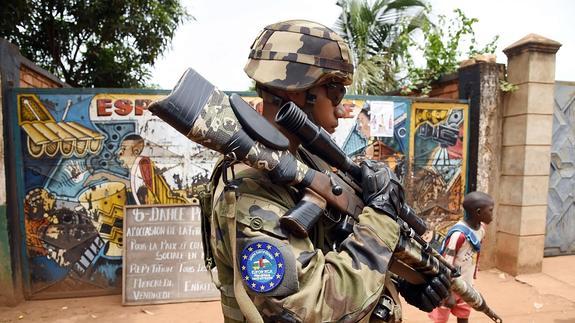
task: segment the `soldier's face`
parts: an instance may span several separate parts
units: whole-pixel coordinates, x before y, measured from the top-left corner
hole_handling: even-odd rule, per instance
[[[316,102],[312,113],[316,124],[320,126],[330,133],[334,133],[335,129],[338,125],[338,118],[342,117],[344,112],[341,103],[334,100],[333,95],[328,96],[328,88],[325,86],[319,86],[314,88],[310,89],[310,93],[316,95]]]

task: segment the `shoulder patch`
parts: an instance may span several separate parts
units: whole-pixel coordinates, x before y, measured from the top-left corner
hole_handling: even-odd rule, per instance
[[[268,292],[279,286],[285,274],[285,263],[283,255],[277,247],[269,243],[261,241],[256,241],[243,249],[240,256],[240,266],[242,278],[247,286],[254,291],[260,293]]]

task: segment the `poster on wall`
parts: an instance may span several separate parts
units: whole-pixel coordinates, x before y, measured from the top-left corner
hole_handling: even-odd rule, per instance
[[[394,106],[393,102],[389,101],[375,101],[371,103],[370,118],[370,123],[369,121],[371,136],[376,137],[393,137],[394,121]]]
[[[167,205],[196,203],[196,193],[203,188],[219,155],[201,147],[166,125],[147,110],[148,104],[164,95],[155,93],[96,93],[79,89],[77,94],[53,92],[21,93],[17,95],[18,146],[21,150],[21,213],[25,234],[26,248],[25,271],[28,275],[27,292],[32,297],[57,297],[78,295],[120,293],[122,280],[122,262],[124,206],[159,204]]]

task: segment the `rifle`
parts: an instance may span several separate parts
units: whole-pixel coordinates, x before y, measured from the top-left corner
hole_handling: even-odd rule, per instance
[[[346,220],[353,225],[364,205],[358,194],[362,193],[357,183],[361,183],[361,171],[330,138],[326,131],[310,122],[302,111],[291,102],[281,108],[275,119],[287,128],[303,136],[304,147],[310,149],[325,161],[349,175],[353,179],[347,183],[354,188],[354,192],[344,191],[333,176],[310,168],[298,160],[287,150],[290,141],[235,93],[228,97],[192,69],[188,69],[168,96],[151,104],[148,109],[194,142],[223,154],[227,164],[238,161],[265,172],[276,183],[293,185],[304,192],[303,198],[280,219],[280,224],[295,236],[304,237],[321,216],[327,205],[346,215]],[[427,230],[424,223],[405,203],[395,220],[400,224],[402,234],[389,269],[412,283],[417,284],[424,282],[427,275],[446,274],[452,281],[452,289],[474,308],[485,313],[498,323],[502,321],[487,305],[480,294],[458,277],[458,271],[449,264],[420,237]]]

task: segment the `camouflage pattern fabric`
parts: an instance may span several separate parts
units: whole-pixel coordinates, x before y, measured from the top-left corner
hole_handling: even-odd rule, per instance
[[[336,251],[321,247],[321,242],[309,238],[301,239],[291,236],[280,227],[277,219],[294,206],[299,197],[291,187],[273,184],[264,173],[242,164],[234,165],[237,188],[235,206],[237,246],[238,255],[248,246],[258,243],[271,245],[281,253],[285,262],[285,274],[279,286],[261,294],[244,285],[245,289],[265,321],[278,322],[369,322],[375,305],[383,291],[389,260],[399,239],[399,228],[394,220],[367,207],[359,216],[360,222],[354,229],[354,233],[344,240]],[[232,262],[228,229],[225,216],[229,210],[230,205],[222,193],[224,185],[221,180],[215,185],[210,241],[222,289],[222,308],[226,322],[240,322],[244,320],[233,294],[233,266],[241,266]]]
[[[210,100],[202,110],[201,110],[187,136],[191,140],[208,148],[224,154],[224,148],[230,141],[232,137],[242,129],[241,125],[231,108],[228,96],[218,90],[214,90]],[[279,164],[282,159],[291,157],[289,151],[272,150],[256,140],[251,147],[248,153],[242,161],[253,168],[271,171]],[[296,165],[294,182],[297,183],[301,182],[309,169],[306,165],[296,160]],[[238,159],[233,151],[227,154],[229,158],[236,160]]]
[[[349,86],[352,82],[353,68],[350,50],[344,40],[330,29],[320,24],[303,20],[291,20],[270,25],[265,28],[253,43],[247,64],[244,69],[248,76],[257,82],[268,87],[289,91],[299,91],[308,89],[316,85],[335,80]]]

